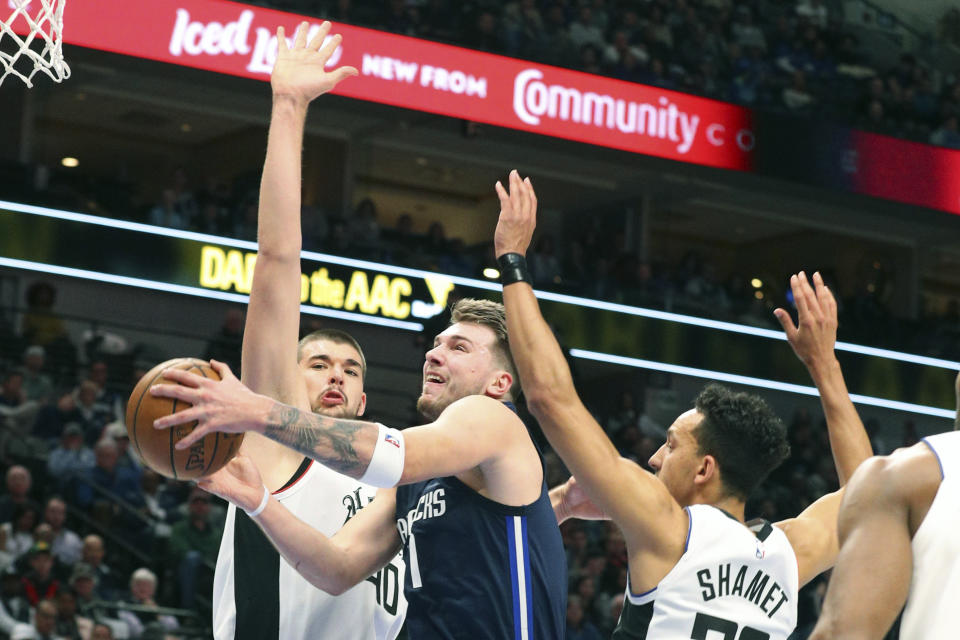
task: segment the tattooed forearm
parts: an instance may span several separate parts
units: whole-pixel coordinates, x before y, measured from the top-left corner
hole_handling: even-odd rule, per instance
[[[356,450],[355,446],[363,437],[362,431],[371,431],[375,442],[377,426],[373,423],[354,420],[338,419],[306,412],[287,405],[276,403],[270,412],[264,434],[271,439],[296,450],[335,471],[357,478],[363,475],[369,463],[372,450],[364,455]]]

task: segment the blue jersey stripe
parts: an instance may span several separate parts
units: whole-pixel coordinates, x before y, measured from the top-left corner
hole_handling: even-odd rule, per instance
[[[509,551],[511,588],[513,605],[514,631],[514,640],[520,640],[521,637],[519,591],[517,568],[517,554],[514,516],[506,516],[506,529]]]

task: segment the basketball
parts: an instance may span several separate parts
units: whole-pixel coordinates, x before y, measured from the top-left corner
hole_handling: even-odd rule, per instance
[[[213,473],[221,468],[236,454],[243,439],[243,434],[210,433],[186,450],[175,450],[175,444],[193,430],[197,422],[175,426],[169,429],[155,429],[152,422],[156,419],[188,408],[192,406],[176,399],[154,397],[148,392],[151,387],[158,384],[177,384],[163,377],[164,371],[173,368],[192,372],[218,381],[221,377],[210,366],[208,362],[193,358],[177,358],[158,364],[141,378],[128,400],[126,415],[126,425],[131,443],[142,461],[153,470],[167,477],[180,480],[191,480]]]

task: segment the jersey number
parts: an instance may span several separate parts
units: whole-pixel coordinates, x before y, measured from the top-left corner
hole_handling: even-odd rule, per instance
[[[744,627],[737,636],[738,626],[736,622],[702,613],[697,613],[691,634],[691,640],[708,640],[707,634],[712,631],[722,634],[722,640],[769,640],[769,634],[750,627]]]

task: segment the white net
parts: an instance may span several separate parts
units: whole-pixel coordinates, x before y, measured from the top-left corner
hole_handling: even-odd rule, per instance
[[[57,83],[70,76],[70,68],[63,59],[62,46],[63,12],[66,0],[0,0],[0,8],[6,5],[12,12],[0,25],[0,85],[10,75],[20,78],[29,87],[33,86],[31,81],[36,72],[43,72]]]

